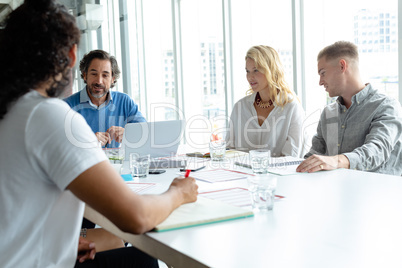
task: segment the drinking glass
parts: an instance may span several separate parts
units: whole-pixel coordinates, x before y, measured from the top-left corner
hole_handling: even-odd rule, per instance
[[[255,150],[250,150],[249,154],[251,166],[254,174],[266,174],[268,171],[271,155],[270,150],[262,149],[259,149]]]
[[[268,211],[273,209],[277,182],[276,176],[269,174],[259,174],[254,176],[249,176],[248,179],[249,191],[251,196],[252,204],[253,209],[260,211]]]
[[[212,161],[219,161],[224,160],[225,156],[226,148],[226,142],[223,140],[218,140],[214,141],[211,141],[209,144],[210,153],[210,157]]]
[[[150,155],[149,154],[145,155],[140,155],[136,153],[131,153],[130,156],[130,168],[132,176],[141,178],[143,177],[147,177],[147,176],[149,172],[150,159]]]

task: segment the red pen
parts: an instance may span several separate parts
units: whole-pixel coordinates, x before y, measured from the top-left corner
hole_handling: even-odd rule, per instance
[[[189,177],[191,170],[187,169],[185,173],[185,177],[184,175],[185,178]]]

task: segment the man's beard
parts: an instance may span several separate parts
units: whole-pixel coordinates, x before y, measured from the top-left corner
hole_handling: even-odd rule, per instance
[[[95,98],[99,99],[105,96],[108,92],[105,87],[98,84],[92,84],[93,85],[89,86],[89,89],[88,90],[92,97],[93,96]],[[93,87],[94,85],[98,87],[98,88],[102,88],[104,91],[103,93],[99,94],[95,94],[93,91]]]

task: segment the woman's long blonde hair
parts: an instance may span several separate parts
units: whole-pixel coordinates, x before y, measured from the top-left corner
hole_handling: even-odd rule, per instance
[[[245,60],[250,59],[254,60],[257,70],[264,74],[268,82],[268,84],[271,88],[277,90],[271,90],[269,94],[272,101],[277,105],[281,107],[285,106],[289,102],[293,101],[295,94],[289,87],[284,77],[284,69],[279,57],[278,53],[272,48],[268,46],[261,45],[251,47],[247,52]],[[248,94],[252,94],[253,90],[250,88],[247,92]]]

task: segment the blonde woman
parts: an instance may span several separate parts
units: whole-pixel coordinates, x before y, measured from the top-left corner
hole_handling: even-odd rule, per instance
[[[269,149],[273,157],[286,156],[300,157],[302,142],[302,126],[304,118],[304,111],[298,99],[295,94],[289,87],[284,78],[284,71],[278,53],[272,48],[268,46],[253,46],[248,50],[245,60],[247,77],[250,87],[249,94],[237,102],[233,109],[230,120],[229,129],[226,138],[229,147],[245,151],[262,148]]]

